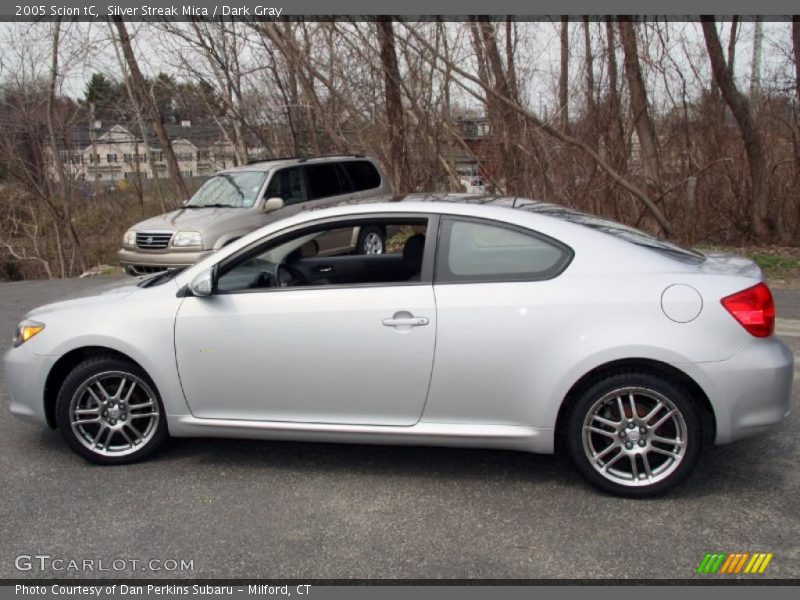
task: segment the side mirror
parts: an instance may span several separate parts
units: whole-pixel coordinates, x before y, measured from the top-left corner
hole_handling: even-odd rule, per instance
[[[207,269],[196,276],[189,285],[189,288],[193,295],[199,297],[207,297],[212,295],[214,286],[214,278],[212,269]]]
[[[282,198],[278,197],[274,197],[267,199],[262,208],[263,212],[272,212],[279,209],[283,208],[285,204]]]

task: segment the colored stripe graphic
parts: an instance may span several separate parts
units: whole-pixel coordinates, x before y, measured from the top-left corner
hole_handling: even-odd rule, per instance
[[[763,574],[774,555],[771,553],[727,553],[717,552],[715,553],[706,553],[697,568],[695,573],[702,574]]]

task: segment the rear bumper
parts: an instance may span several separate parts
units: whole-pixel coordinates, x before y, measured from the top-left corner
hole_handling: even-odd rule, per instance
[[[170,250],[145,252],[123,248],[118,251],[118,259],[121,265],[125,267],[130,266],[135,268],[137,267],[162,269],[173,268],[182,268],[190,266],[214,252],[210,250],[196,251],[178,251]]]
[[[792,387],[794,372],[794,357],[792,352],[775,336],[764,339],[756,339],[728,360],[719,362],[696,364],[695,380],[705,389],[715,414],[716,422],[716,444],[723,444],[760,434],[774,427],[790,414],[792,407]]]

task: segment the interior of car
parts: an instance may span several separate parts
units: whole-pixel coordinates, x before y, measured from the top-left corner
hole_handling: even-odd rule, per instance
[[[343,228],[342,224],[306,229],[250,251],[223,267],[217,279],[217,293],[228,293],[279,288],[331,285],[337,286],[413,282],[420,280],[426,239],[427,219],[400,219],[371,220],[361,223],[347,223],[347,229],[352,231],[353,227],[376,225],[385,228],[387,235],[386,251],[382,254],[359,254],[350,246],[333,253],[320,253],[319,239]]]

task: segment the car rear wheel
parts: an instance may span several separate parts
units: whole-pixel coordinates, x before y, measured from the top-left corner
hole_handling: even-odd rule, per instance
[[[383,232],[380,228],[373,226],[362,227],[359,233],[357,245],[358,254],[383,254],[385,251],[385,236]]]
[[[60,389],[56,404],[56,418],[61,434],[72,449],[85,459],[100,464],[118,464],[134,462],[150,456],[164,440],[167,434],[166,420],[161,402],[154,385],[145,372],[133,363],[111,356],[102,356],[89,359],[77,365],[67,376]]]
[[[627,372],[607,377],[590,386],[576,401],[567,420],[566,441],[569,454],[581,473],[595,486],[612,494],[628,497],[651,497],[667,492],[686,478],[696,465],[702,444],[701,423],[697,408],[684,388],[662,377],[647,373]]]

